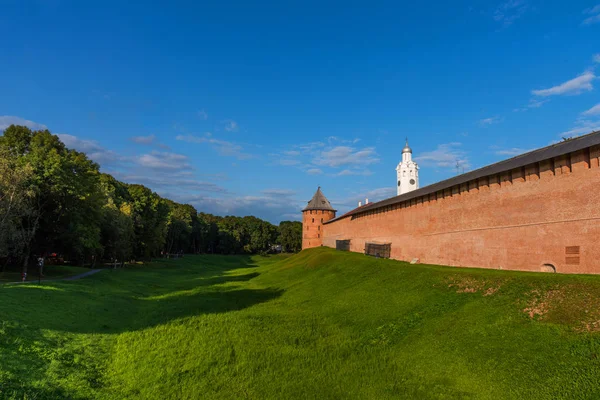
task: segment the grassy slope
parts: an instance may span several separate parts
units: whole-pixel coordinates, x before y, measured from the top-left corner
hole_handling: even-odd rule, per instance
[[[108,270],[81,281],[0,287],[0,397],[29,398],[289,398],[600,398],[600,334],[594,332],[600,319],[600,277],[533,274],[411,265],[319,248],[291,257],[189,257],[156,265],[114,271]]]

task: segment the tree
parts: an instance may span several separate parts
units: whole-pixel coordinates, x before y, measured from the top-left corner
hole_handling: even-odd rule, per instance
[[[302,242],[302,223],[295,221],[282,221],[279,226],[279,236],[278,240],[282,247],[284,252],[298,252],[301,250]]]
[[[26,127],[13,125],[6,129],[0,140],[0,150],[5,152],[14,159],[18,168],[31,168],[31,173],[26,182],[27,191],[32,194],[28,200],[25,213],[17,226],[18,233],[17,238],[20,243],[23,271],[26,272],[31,252],[42,254],[52,249],[71,253],[77,257],[84,257],[98,251],[100,247],[99,213],[101,201],[98,183],[98,165],[90,160],[82,153],[66,148],[57,136],[53,135],[47,130],[33,131]]]
[[[134,231],[133,221],[131,215],[131,206],[126,185],[116,180],[111,176],[107,174],[102,174],[101,179],[101,183],[105,198],[105,203],[103,207],[103,215],[101,231],[101,240],[103,247],[103,255],[113,261],[119,260],[122,262],[131,258],[133,253]]]
[[[134,256],[148,259],[157,255],[163,247],[165,242],[169,212],[169,208],[166,202],[149,189],[141,185],[129,185],[128,190],[131,200],[131,209],[134,227],[135,236],[134,245]]]
[[[234,254],[267,252],[277,240],[277,228],[271,224],[256,217],[221,217],[199,212],[192,206],[164,199],[145,186],[119,182],[113,176],[99,173],[99,166],[82,153],[66,147],[58,137],[45,130],[34,131],[26,127],[13,125],[6,129],[0,139],[0,257],[17,259],[25,273],[32,255],[41,256],[48,253],[59,253],[72,261],[83,263],[102,258],[121,261],[134,257],[147,259],[162,253],[181,252]]]
[[[193,220],[197,214],[195,208],[190,205],[184,205],[168,200],[167,203],[170,209],[169,217],[167,225],[166,247],[165,248],[166,253],[168,254],[173,252],[188,251],[192,240],[193,224]]]
[[[22,219],[26,216],[29,211],[30,200],[33,196],[33,192],[28,188],[27,183],[31,177],[32,171],[30,165],[19,165],[6,149],[0,149],[0,257],[9,257],[18,247],[20,242],[18,238],[20,234],[18,230]]]

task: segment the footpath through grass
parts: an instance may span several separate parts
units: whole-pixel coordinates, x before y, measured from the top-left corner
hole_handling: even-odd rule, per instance
[[[200,256],[101,273],[79,281],[0,286],[0,398],[29,399],[63,398],[84,399],[242,399],[343,399],[430,398],[517,399],[600,398],[600,282],[600,277],[520,273],[414,265],[319,248],[295,256],[255,257]]]

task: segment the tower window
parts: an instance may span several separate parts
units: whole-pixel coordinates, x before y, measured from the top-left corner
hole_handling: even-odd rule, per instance
[[[401,183],[401,181],[398,181],[398,187],[400,187]]]
[[[318,229],[320,232],[320,226],[319,224]]]
[[[312,218],[312,223],[314,223],[314,218]]]
[[[323,218],[321,218],[321,223],[323,223]]]
[[[320,238],[320,234],[318,234],[318,238]]]

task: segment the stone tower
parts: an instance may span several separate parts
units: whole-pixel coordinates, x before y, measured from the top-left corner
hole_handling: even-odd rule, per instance
[[[313,197],[302,211],[303,215],[302,227],[303,231],[302,249],[317,247],[322,245],[323,229],[323,223],[335,218],[336,212],[321,191],[320,187],[319,187]]]
[[[408,144],[408,140],[406,140],[406,144],[402,151],[402,160],[398,165],[396,169],[397,173],[397,195],[399,195],[410,192],[419,188],[419,173],[418,175],[419,167],[412,159],[412,150]]]

